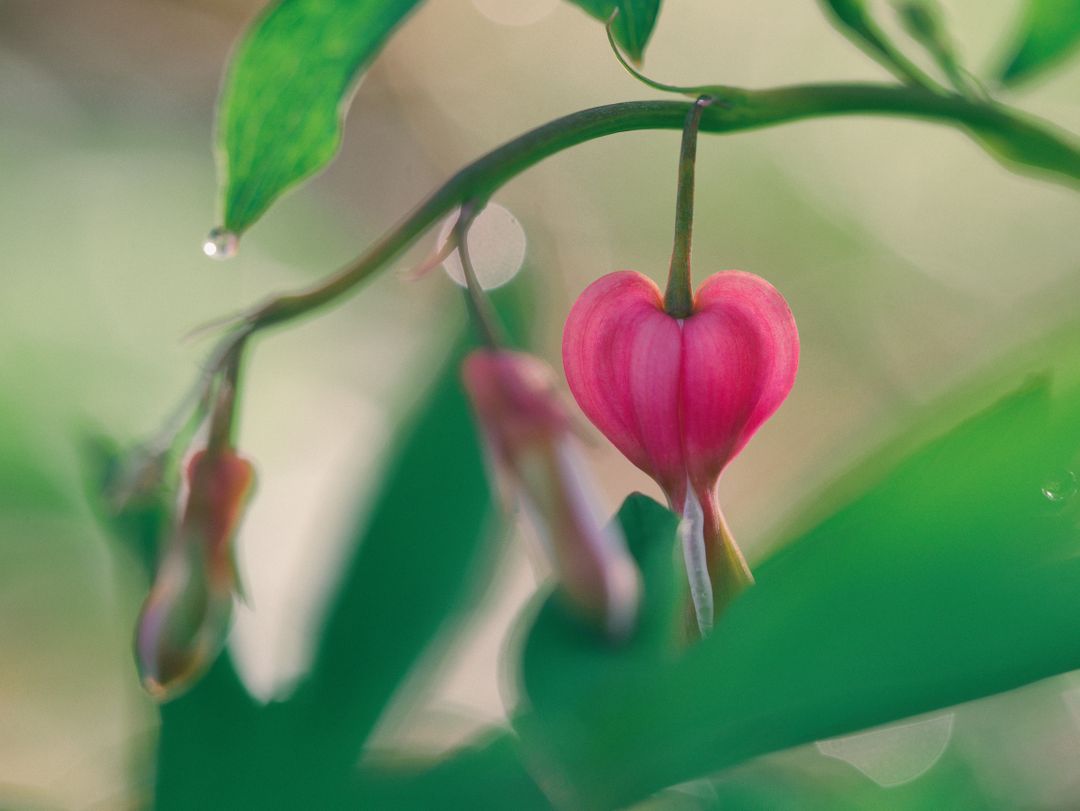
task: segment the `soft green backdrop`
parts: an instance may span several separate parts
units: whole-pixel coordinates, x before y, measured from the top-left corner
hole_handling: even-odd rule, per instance
[[[0,313],[0,806],[113,809],[135,804],[146,790],[144,761],[155,732],[155,712],[137,687],[127,645],[143,587],[132,559],[114,555],[85,505],[77,442],[87,429],[132,439],[152,430],[193,375],[204,346],[178,340],[191,326],[316,276],[346,260],[466,160],[545,119],[592,104],[651,95],[620,72],[595,22],[569,5],[536,1],[531,25],[503,26],[509,2],[433,0],[408,22],[360,86],[341,155],[328,174],[285,200],[250,231],[240,257],[226,266],[207,261],[198,248],[216,210],[211,125],[218,73],[254,2],[12,1],[0,6],[0,241],[4,253]],[[721,492],[732,526],[753,560],[765,553],[760,544],[806,495],[950,387],[992,368],[1004,353],[1073,319],[1080,288],[1080,198],[1068,190],[1010,175],[956,132],[927,124],[881,120],[835,120],[702,140],[695,254],[698,273],[737,266],[770,278],[790,299],[803,337],[803,366],[792,398],[725,476]],[[241,442],[259,466],[260,488],[239,544],[254,609],[240,616],[233,645],[244,677],[260,697],[288,688],[310,655],[308,630],[353,514],[363,506],[401,411],[408,409],[453,326],[458,304],[441,275],[413,285],[390,273],[343,310],[260,342],[250,371]],[[541,351],[554,358],[562,315],[588,279],[627,266],[661,277],[669,253],[677,133],[623,134],[561,154],[511,184],[496,198],[522,221],[529,241],[528,275],[543,292]],[[765,0],[751,5],[688,3],[663,11],[647,58],[649,72],[677,84],[721,81],[752,86],[885,75],[829,28],[813,3]],[[1073,713],[1080,679],[1066,677],[960,709],[946,756],[925,778],[976,786],[983,802],[1053,808],[1080,804],[1080,727]],[[534,583],[523,538],[516,540],[470,646],[453,658],[426,710],[383,725],[384,739],[443,743],[502,713],[497,659],[504,632]],[[1014,2],[945,2],[958,45],[973,65],[995,65]],[[810,747],[771,758],[791,775],[794,795],[807,798],[807,779],[823,796],[883,796],[874,783]],[[1019,105],[1080,132],[1080,66],[1074,65],[1023,91]],[[630,488],[653,490],[646,479],[598,441],[593,454],[612,510]],[[737,771],[726,791],[754,785],[752,764]],[[918,780],[885,796],[890,800],[921,790]]]

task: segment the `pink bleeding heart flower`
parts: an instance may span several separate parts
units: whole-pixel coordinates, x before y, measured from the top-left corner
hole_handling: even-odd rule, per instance
[[[667,314],[662,293],[651,279],[634,271],[619,271],[598,279],[584,291],[569,313],[563,336],[563,361],[569,387],[586,416],[633,463],[661,485],[673,509],[689,520],[683,546],[699,623],[705,631],[721,602],[726,602],[741,585],[753,581],[739,551],[731,539],[714,493],[720,473],[785,399],[795,380],[800,345],[793,315],[781,294],[762,278],[740,271],[720,272],[708,278],[694,296],[691,314],[683,320]],[[713,606],[713,590],[721,591]]]
[[[625,637],[632,631],[638,608],[640,588],[638,573],[620,530],[605,521],[569,417],[558,395],[556,377],[550,366],[532,355],[498,349],[485,349],[473,351],[463,362],[462,376],[504,493],[518,498],[551,559],[566,596],[578,613],[616,639]]]
[[[187,688],[211,665],[224,643],[232,614],[234,593],[238,592],[232,542],[254,481],[253,465],[227,448],[215,451],[200,451],[191,457],[186,470],[188,491],[181,515],[164,553],[149,594],[141,610],[136,633],[136,658],[144,688],[158,700],[169,700]]]

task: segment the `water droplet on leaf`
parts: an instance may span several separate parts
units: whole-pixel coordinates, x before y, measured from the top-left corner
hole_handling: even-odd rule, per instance
[[[1078,481],[1075,473],[1070,470],[1066,470],[1046,480],[1041,487],[1041,492],[1046,499],[1054,503],[1060,503],[1070,498],[1078,492]]]
[[[239,235],[218,226],[210,231],[203,245],[203,252],[209,257],[219,260],[229,259],[236,255],[238,249]]]

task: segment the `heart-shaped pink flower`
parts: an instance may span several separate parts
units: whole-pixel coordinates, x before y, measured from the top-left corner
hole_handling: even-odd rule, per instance
[[[747,581],[750,574],[727,533],[715,496],[715,485],[724,468],[786,397],[794,383],[800,346],[794,318],[783,296],[765,280],[739,270],[711,275],[695,294],[691,315],[681,320],[666,313],[662,293],[652,279],[631,270],[605,275],[589,286],[573,306],[564,329],[563,358],[568,385],[585,414],[628,459],[660,483],[673,509],[699,524],[711,582],[728,589],[740,566]]]

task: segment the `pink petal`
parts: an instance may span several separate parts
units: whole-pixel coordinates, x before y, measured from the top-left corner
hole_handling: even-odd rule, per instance
[[[663,311],[661,291],[651,279],[632,271],[621,271],[601,277],[584,291],[570,311],[563,335],[563,363],[570,390],[587,417],[631,462],[651,476],[662,486],[675,506],[680,508],[687,484],[679,420],[679,383],[682,336],[678,322]]]
[[[566,595],[579,612],[614,638],[625,638],[633,629],[639,598],[639,576],[620,530],[607,523],[568,420],[556,391],[554,372],[540,359],[524,353],[501,350],[475,350],[465,359],[462,369],[463,381],[506,488],[518,497],[550,556]]]
[[[683,324],[682,424],[688,472],[696,487],[711,488],[727,463],[742,449],[761,424],[776,411],[793,386],[798,363],[799,341],[794,318],[784,298],[767,281],[743,271],[728,271],[709,276],[696,295],[694,312]]]

